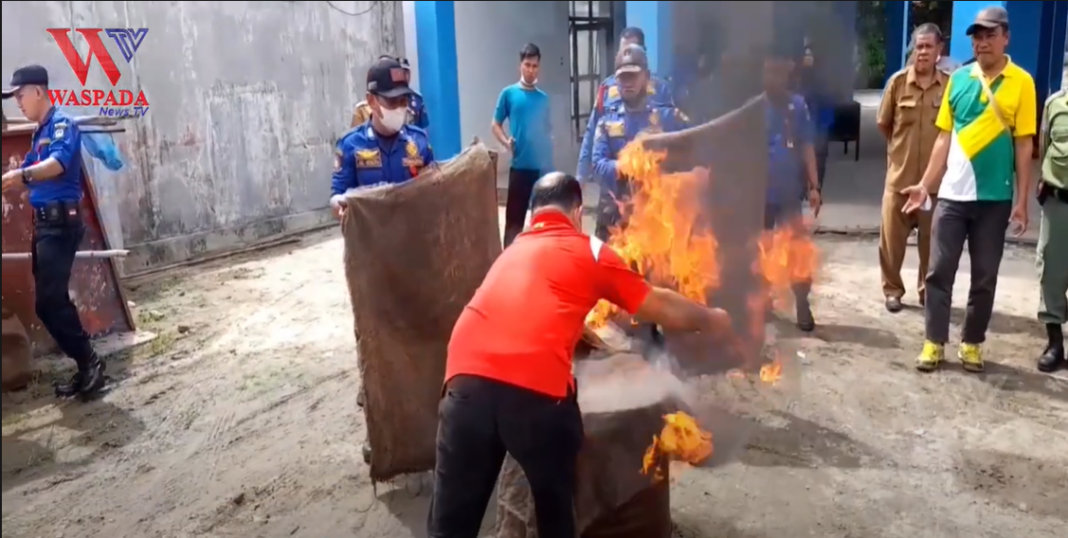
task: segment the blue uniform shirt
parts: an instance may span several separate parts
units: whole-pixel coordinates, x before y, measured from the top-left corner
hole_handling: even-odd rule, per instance
[[[805,168],[803,158],[804,148],[813,144],[813,127],[806,103],[801,95],[791,94],[785,108],[775,106],[769,101],[766,107],[766,126],[769,154],[767,204],[778,207],[799,202],[806,190]]]
[[[51,108],[44,122],[35,131],[32,137],[31,146],[22,164],[22,169],[54,157],[63,167],[62,174],[52,179],[30,181],[27,187],[29,191],[29,201],[32,207],[40,208],[51,202],[79,202],[82,197],[82,172],[81,137],[79,129],[71,117],[56,108]]]
[[[394,184],[410,180],[435,159],[425,131],[412,125],[405,125],[395,137],[383,138],[374,132],[370,121],[354,128],[341,137],[336,146],[332,188],[332,196],[343,195],[347,190],[385,183]]]
[[[412,115],[412,124],[424,130],[429,129],[430,122],[423,97],[417,92],[413,91],[409,96],[409,109]]]
[[[617,160],[620,151],[642,131],[653,132],[674,132],[686,128],[688,120],[677,108],[666,106],[657,106],[649,102],[644,110],[627,111],[624,104],[620,101],[612,108],[608,109],[598,122],[594,136],[592,165],[593,176],[601,186],[615,192],[618,177]]]
[[[592,171],[592,154],[597,125],[604,111],[614,108],[623,101],[614,75],[605,79],[599,86],[596,103],[591,111],[580,149],[578,172],[578,179],[585,180],[590,178]],[[656,106],[675,107],[670,86],[663,80],[655,76],[650,79],[648,90],[650,103]]]

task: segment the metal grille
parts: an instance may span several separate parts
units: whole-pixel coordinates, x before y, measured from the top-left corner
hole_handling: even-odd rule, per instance
[[[591,111],[595,102],[598,85],[607,75],[612,45],[614,41],[614,22],[613,1],[570,1],[569,26],[571,61],[571,75],[570,79],[572,92],[571,115],[575,135],[580,142]]]

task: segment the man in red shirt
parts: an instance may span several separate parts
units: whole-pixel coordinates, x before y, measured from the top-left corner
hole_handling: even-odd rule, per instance
[[[572,366],[572,354],[584,328],[586,315],[600,299],[605,299],[641,319],[661,325],[669,331],[719,333],[729,330],[730,320],[724,310],[707,308],[666,289],[651,286],[600,240],[581,233],[582,189],[575,177],[558,172],[541,177],[532,191],[532,224],[501,254],[456,323],[449,346],[443,399],[440,405],[434,489],[428,521],[428,538],[476,538],[506,453],[510,453],[522,467],[533,490],[539,538],[575,538],[573,506],[577,457],[584,435]]]

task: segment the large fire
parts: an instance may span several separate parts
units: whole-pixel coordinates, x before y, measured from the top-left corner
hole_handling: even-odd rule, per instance
[[[704,303],[707,291],[718,288],[720,281],[720,269],[718,261],[718,243],[712,232],[697,228],[700,214],[701,192],[707,187],[709,175],[705,172],[662,174],[659,168],[667,155],[662,152],[648,151],[638,142],[625,147],[618,157],[619,172],[629,178],[633,196],[619,207],[628,222],[611,230],[608,244],[618,252],[625,261],[648,276],[655,284],[671,287],[690,299]],[[602,301],[588,314],[587,323],[595,329],[603,325],[617,312],[615,305]]]
[[[627,225],[611,229],[608,245],[617,251],[626,262],[646,275],[654,284],[672,288],[688,298],[706,305],[708,295],[720,286],[719,244],[713,230],[702,221],[702,204],[713,177],[707,169],[698,168],[690,172],[666,174],[660,170],[667,153],[645,149],[640,139],[621,150],[618,161],[619,173],[629,179],[632,197],[619,205]],[[800,219],[793,224],[762,232],[755,240],[757,256],[751,268],[762,284],[748,300],[751,339],[763,340],[765,313],[771,308],[782,308],[791,303],[793,286],[812,281],[818,264],[816,248]],[[697,465],[712,455],[712,434],[701,429],[694,418],[684,413],[666,415],[664,429],[648,449],[643,460],[643,473],[659,473],[661,457]],[[596,330],[619,313],[614,305],[601,300],[587,317],[587,324]],[[766,384],[775,384],[782,376],[782,362],[776,359],[760,368],[759,379]]]

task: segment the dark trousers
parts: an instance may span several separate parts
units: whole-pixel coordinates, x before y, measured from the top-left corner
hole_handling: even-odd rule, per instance
[[[793,227],[799,231],[803,231],[803,220],[802,204],[801,200],[789,201],[781,203],[769,204],[765,205],[764,224],[764,229],[770,231],[778,228]],[[798,307],[809,307],[809,299],[812,287],[812,282],[799,282],[792,286]]]
[[[513,168],[509,170],[509,175],[505,215],[505,226],[503,246],[508,247],[518,234],[522,232],[534,185],[540,177],[540,170],[518,169]]]
[[[815,158],[816,156],[818,185],[821,193],[827,168],[827,161],[829,153],[829,141],[826,133],[822,133],[817,135],[814,146]],[[803,184],[808,185],[807,181]]]
[[[64,223],[36,225],[32,242],[32,268],[35,284],[35,308],[37,316],[63,353],[75,360],[80,368],[86,368],[93,354],[89,338],[81,323],[78,312],[69,295],[69,286],[75,255],[85,233],[85,226],[79,219]]]
[[[926,339],[937,344],[948,343],[953,287],[964,247],[967,243],[971,264],[971,280],[961,341],[970,344],[980,344],[984,342],[992,314],[997,282],[1013,202],[963,202],[940,199],[935,207],[932,222],[932,249],[925,283],[926,295],[925,311],[926,327]]]
[[[476,538],[506,454],[511,454],[523,470],[530,485],[535,507],[539,538],[576,538],[573,504],[576,478],[576,461],[584,436],[582,420],[575,392],[563,399],[552,398],[529,390],[473,376],[458,376],[449,382],[439,408],[434,488],[428,519],[428,538]]]

